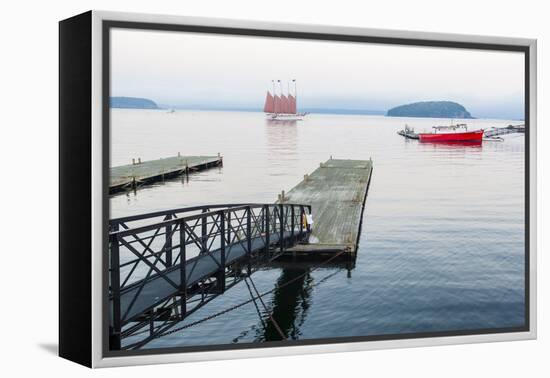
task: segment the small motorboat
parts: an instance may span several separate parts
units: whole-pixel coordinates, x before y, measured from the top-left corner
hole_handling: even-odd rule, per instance
[[[433,126],[433,133],[420,133],[418,134],[420,142],[481,142],[483,138],[484,133],[483,129],[472,131],[468,131],[466,124],[454,124],[456,125],[442,126]]]
[[[417,133],[415,133],[414,128],[411,128],[406,124],[404,129],[398,131],[397,134],[409,139],[414,139],[418,140],[419,138],[419,134]]]

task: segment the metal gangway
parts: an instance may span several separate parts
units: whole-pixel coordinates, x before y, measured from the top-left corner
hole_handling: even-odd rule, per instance
[[[285,204],[233,204],[198,206],[113,219],[109,223],[109,343],[111,350],[138,349],[150,341],[158,337],[191,314],[253,273],[264,262],[272,261],[284,253],[285,249],[307,240],[311,230],[304,220],[311,211],[310,205]]]

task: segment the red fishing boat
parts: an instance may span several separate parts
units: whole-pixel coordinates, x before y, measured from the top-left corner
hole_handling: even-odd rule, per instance
[[[418,134],[420,142],[481,142],[484,134],[483,130],[468,131],[466,124],[455,124],[457,125],[443,126],[433,126],[434,131],[431,133],[420,133]]]
[[[290,92],[290,82],[287,86],[287,95],[284,95],[281,80],[277,80],[278,85],[279,83],[280,94],[277,94],[274,80],[272,80],[273,88],[273,94],[269,91],[267,92],[264,107],[264,111],[266,114],[268,120],[278,120],[287,121],[302,120],[306,113],[297,113],[297,91],[296,80],[291,80],[294,84],[294,96]]]

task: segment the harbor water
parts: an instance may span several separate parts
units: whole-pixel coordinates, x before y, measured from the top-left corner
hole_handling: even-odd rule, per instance
[[[447,119],[396,118],[379,116],[312,114],[297,122],[268,122],[262,113],[241,112],[135,110],[112,109],[111,114],[111,166],[129,164],[134,157],[143,161],[178,155],[223,155],[223,166],[112,196],[110,200],[111,218],[173,208],[217,203],[274,202],[281,190],[289,190],[331,156],[340,159],[373,159],[374,170],[365,208],[361,237],[354,268],[349,271],[339,266],[317,268],[306,264],[287,264],[258,271],[251,276],[260,293],[296,277],[302,278],[263,298],[268,308],[289,339],[302,340],[357,336],[387,335],[422,332],[480,330],[524,326],[525,175],[525,139],[523,134],[504,135],[503,141],[485,141],[481,145],[431,144],[405,139],[395,133],[406,124],[418,131],[429,130],[431,126],[450,124]],[[236,310],[184,330],[153,340],[145,348],[210,345],[280,340],[265,311],[260,308],[261,318],[252,303]],[[245,283],[241,282],[193,314],[176,327],[189,323],[249,299],[250,295]],[[518,124],[514,121],[474,119],[457,121],[467,123],[470,130]]]

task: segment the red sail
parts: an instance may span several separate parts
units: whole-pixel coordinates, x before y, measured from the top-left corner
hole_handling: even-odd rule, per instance
[[[289,94],[288,96],[289,104],[289,111],[287,111],[291,114],[296,114],[297,112],[296,100],[295,97]]]
[[[274,98],[274,113],[280,113],[282,112],[281,107],[281,100],[279,96],[275,95]]]
[[[264,112],[269,113],[274,113],[275,106],[274,103],[274,99],[270,92],[268,90],[266,97],[264,108]]]
[[[288,98],[284,95],[282,95],[281,98],[281,113],[289,113],[290,110]]]

